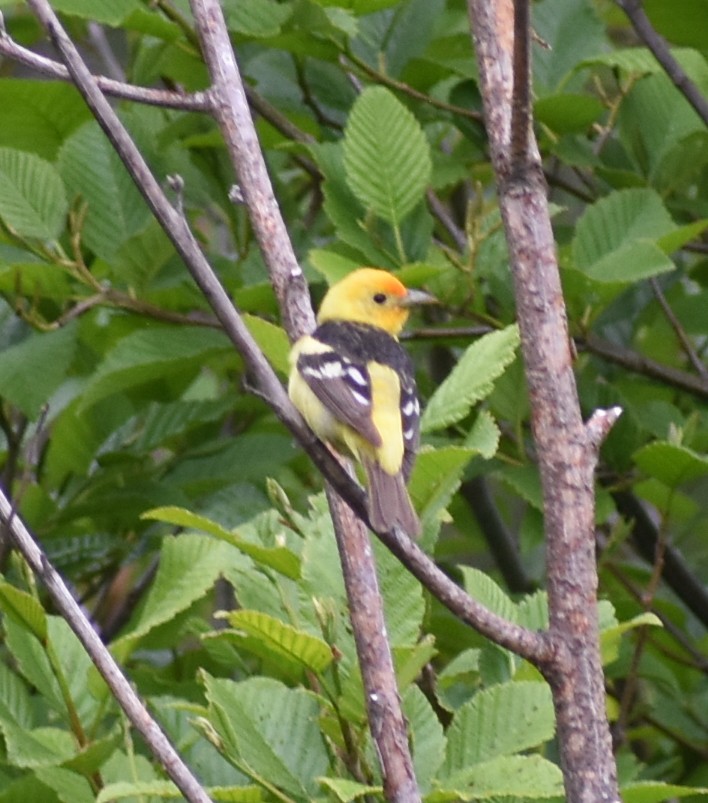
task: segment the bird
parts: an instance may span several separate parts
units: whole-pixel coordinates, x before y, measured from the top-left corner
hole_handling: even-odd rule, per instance
[[[399,342],[398,337],[408,318],[411,307],[437,302],[433,296],[421,290],[409,289],[394,275],[382,269],[365,267],[354,270],[329,288],[320,304],[315,331],[297,340],[291,349],[288,391],[291,401],[317,436],[339,452],[353,458],[362,465],[367,478],[368,496],[367,510],[370,524],[376,532],[387,532],[397,525],[414,539],[420,535],[421,525],[406,488],[419,446],[420,409],[412,361]]]

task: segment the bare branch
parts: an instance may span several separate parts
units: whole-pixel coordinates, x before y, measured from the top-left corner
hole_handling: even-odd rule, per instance
[[[57,609],[67,621],[135,728],[143,737],[152,752],[190,803],[209,803],[209,799],[202,787],[181,759],[163,732],[151,716],[83,613],[60,576],[52,566],[20,519],[16,516],[10,503],[4,493],[0,490],[0,519],[9,532],[16,546],[34,572],[46,587]]]
[[[671,308],[656,277],[650,277],[650,283],[653,292],[665,316],[675,333],[678,339],[680,344],[694,369],[703,380],[708,380],[708,369],[704,363],[697,354],[685,330]]]
[[[314,317],[310,303],[307,284],[292,248],[286,228],[275,197],[248,106],[246,94],[231,44],[220,4],[214,0],[191,0],[191,5],[201,39],[203,52],[212,80],[210,92],[214,102],[213,111],[224,137],[249,213],[250,220],[275,289],[286,330],[292,340],[314,329]]]
[[[175,92],[131,85],[102,76],[93,76],[101,91],[108,95],[151,105],[190,111],[208,111],[210,107],[210,99],[207,92],[198,92],[191,94],[182,94]],[[65,66],[53,60],[34,53],[16,43],[5,30],[0,28],[0,54],[31,68],[44,75],[63,81],[71,81],[72,77]]]
[[[621,366],[636,373],[641,374],[665,383],[703,399],[708,399],[708,378],[691,374],[671,366],[659,363],[643,355],[625,348],[617,344],[609,342],[590,332],[585,338],[576,338],[576,345],[578,349],[590,352],[608,361]]]
[[[549,636],[557,651],[541,669],[552,687],[566,795],[571,803],[619,800],[610,732],[606,715],[597,612],[597,572],[595,561],[593,473],[596,460],[596,448],[581,418],[564,303],[539,151],[530,125],[523,132],[529,134],[523,163],[518,141],[522,136],[523,96],[515,102],[513,90],[525,86],[524,75],[513,76],[515,48],[513,0],[468,0],[491,152],[510,255],[532,419],[543,490],[550,622]],[[516,0],[517,12],[525,0]]]
[[[627,15],[637,34],[650,50],[661,65],[671,80],[700,116],[704,123],[708,124],[708,102],[696,85],[686,74],[672,54],[666,41],[653,27],[643,8],[641,0],[616,0],[617,4]]]

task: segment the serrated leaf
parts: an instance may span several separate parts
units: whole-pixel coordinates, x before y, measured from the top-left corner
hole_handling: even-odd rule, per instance
[[[90,380],[84,392],[81,404],[84,409],[110,395],[154,380],[158,377],[169,375],[191,368],[195,369],[217,353],[230,351],[229,344],[222,333],[201,328],[196,330],[183,327],[160,327],[140,329],[121,339],[108,353]]]
[[[318,724],[320,705],[314,695],[301,689],[291,689],[269,678],[252,678],[238,683],[228,680],[214,678],[204,673],[203,677],[209,706],[209,718],[220,737],[227,757],[244,773],[267,789],[279,788],[299,799],[314,799],[318,790],[317,779],[328,771],[329,758]]]
[[[131,648],[136,642],[158,626],[170,621],[207,593],[228,564],[232,548],[215,540],[192,534],[183,534],[173,537],[166,537],[163,542],[157,575],[138,620],[130,631],[114,643],[113,648],[120,651]]]
[[[0,608],[5,615],[11,617],[30,632],[42,643],[47,637],[47,625],[46,614],[38,601],[31,595],[5,582],[0,582]]]
[[[409,484],[409,492],[421,514],[424,523],[436,520],[440,511],[445,508],[458,488],[465,468],[475,454],[475,450],[454,446],[449,446],[438,449],[421,451],[418,455]]]
[[[68,209],[68,203],[63,182],[53,165],[34,154],[8,148],[0,148],[0,217],[7,226],[15,230],[20,236],[48,241],[57,239],[63,228]]]
[[[654,442],[643,447],[633,454],[633,459],[637,466],[649,475],[659,480],[670,487],[675,488],[682,484],[708,475],[708,456],[700,454],[684,446],[667,442]]]
[[[343,149],[340,143],[323,143],[310,146],[310,150],[324,178],[323,189],[325,213],[335,227],[337,238],[355,250],[367,264],[388,268],[394,267],[394,262],[375,247],[365,229],[361,226],[358,218],[362,217],[365,211],[348,185],[344,177]]]
[[[435,803],[448,800],[478,800],[502,797],[517,797],[524,800],[541,799],[563,795],[564,789],[562,772],[558,766],[537,755],[530,756],[502,756],[472,767],[452,783],[444,783],[442,792],[436,792],[426,798],[426,802]],[[455,795],[450,798],[448,789]]]
[[[317,779],[322,786],[331,791],[340,803],[349,803],[354,800],[370,795],[376,795],[381,796],[383,787],[366,785],[344,778],[332,778],[322,777]]]
[[[2,396],[20,409],[32,420],[36,419],[43,405],[57,389],[65,379],[75,353],[78,329],[76,325],[71,324],[57,330],[43,333],[34,333],[21,342],[4,349],[0,354],[0,386],[2,390]]]
[[[6,645],[14,660],[17,670],[38,692],[46,703],[56,711],[65,714],[66,709],[59,686],[46,654],[44,647],[30,631],[9,616],[4,622]]]
[[[657,244],[661,238],[674,232],[677,228],[658,194],[651,189],[637,188],[616,191],[587,208],[577,224],[572,248],[575,267],[591,278],[602,282],[631,282],[673,269],[674,265]]]
[[[481,410],[465,440],[464,444],[466,448],[472,449],[480,454],[484,459],[490,459],[496,454],[501,434],[500,430],[491,414],[486,410]]]
[[[446,743],[446,738],[441,724],[429,701],[418,687],[414,685],[406,690],[403,700],[403,710],[408,724],[413,756],[415,775],[419,788],[423,791],[429,788],[444,758]]]
[[[324,672],[333,660],[332,651],[328,644],[321,639],[311,635],[263,612],[251,610],[239,610],[230,613],[225,617],[231,626],[262,641],[270,649],[278,653],[283,653],[288,659],[296,661],[311,671],[317,674]]]
[[[513,360],[519,341],[519,334],[517,325],[511,325],[502,330],[489,333],[470,345],[462,356],[453,370],[436,391],[426,406],[421,423],[422,432],[429,432],[449,426],[465,417],[470,411],[473,405],[491,393],[495,381]]]
[[[415,118],[401,102],[388,90],[382,87],[373,87],[365,90],[353,105],[346,128],[344,142],[344,162],[349,186],[365,207],[396,227],[422,199],[431,176],[432,166],[429,147],[423,131]]]
[[[452,724],[448,730],[446,759],[439,776],[455,783],[467,778],[472,766],[499,756],[506,756],[539,745],[552,738],[555,731],[555,718],[550,690],[545,682],[524,682],[501,683],[477,693],[474,698],[457,711]]]
[[[516,622],[516,605],[494,580],[481,570],[467,566],[460,566],[464,588],[470,596],[490,610],[512,622]]]
[[[82,232],[82,240],[95,254],[109,261],[119,248],[146,225],[150,219],[149,209],[117,155],[96,123],[92,121],[82,126],[66,140],[58,155],[58,168],[71,194],[80,196],[87,205],[87,212]]]
[[[204,531],[233,546],[256,562],[269,567],[290,578],[297,580],[300,576],[300,558],[285,547],[266,547],[249,541],[226,529],[206,517],[191,512],[185,509],[174,506],[168,506],[154,509],[143,513],[141,518],[160,521],[187,528],[192,528]]]

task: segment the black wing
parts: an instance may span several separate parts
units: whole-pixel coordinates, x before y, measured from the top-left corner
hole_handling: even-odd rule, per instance
[[[382,438],[371,418],[372,406],[372,396],[370,376],[365,364],[354,361],[333,351],[301,355],[297,362],[297,369],[312,391],[336,419],[348,425],[375,447],[382,446]]]

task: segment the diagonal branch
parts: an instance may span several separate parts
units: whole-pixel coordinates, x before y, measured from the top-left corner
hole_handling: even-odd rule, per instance
[[[57,608],[76,635],[137,731],[142,735],[152,752],[190,803],[209,803],[208,796],[174,749],[167,737],[152,718],[94,629],[89,622],[64,582],[15,513],[5,494],[0,491],[0,520],[7,529],[18,549],[34,572],[41,580],[49,592]]]
[[[696,85],[686,74],[672,54],[666,41],[653,27],[643,8],[641,0],[616,0],[618,6],[625,12],[638,36],[646,45],[663,68],[671,80],[692,106],[706,124],[708,124],[708,102]]]

